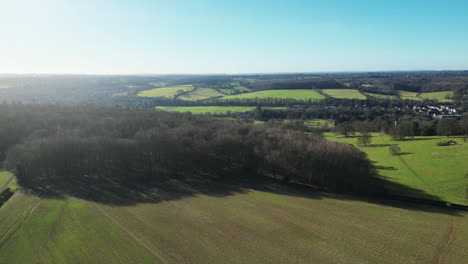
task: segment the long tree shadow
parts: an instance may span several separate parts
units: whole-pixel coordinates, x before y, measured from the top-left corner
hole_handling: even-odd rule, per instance
[[[392,155],[396,156],[400,156],[413,154],[415,153],[407,152],[400,152]]]
[[[32,186],[24,186],[25,190],[41,196],[60,199],[69,196],[115,206],[127,206],[142,203],[157,203],[165,201],[171,201],[198,195],[221,197],[237,194],[247,193],[253,190],[273,193],[281,195],[301,197],[311,199],[329,198],[352,201],[356,200],[415,211],[420,211],[454,215],[459,215],[459,211],[443,206],[447,203],[438,197],[427,193],[422,190],[409,187],[389,180],[379,175],[373,179],[386,186],[377,193],[371,195],[339,194],[333,193],[319,187],[294,182],[286,183],[266,176],[256,175],[232,175],[221,177],[215,177],[207,175],[196,175],[198,176],[163,178],[157,181],[139,182],[124,182],[83,177],[65,182],[46,182]]]

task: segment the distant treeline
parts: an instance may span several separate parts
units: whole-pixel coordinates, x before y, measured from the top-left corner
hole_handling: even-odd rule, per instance
[[[336,192],[368,194],[382,191],[385,187],[384,181],[375,175],[375,169],[364,153],[352,146],[327,141],[319,137],[271,126],[257,126],[241,121],[216,119],[212,117],[185,114],[84,106],[34,105],[15,105],[1,104],[0,109],[0,157],[4,160],[5,168],[14,172],[23,187],[38,190],[56,190],[60,184],[73,184],[81,179],[130,183],[147,183],[157,181],[166,181],[176,177],[191,178],[202,177],[216,180],[225,177],[260,177],[269,176],[284,180],[316,185]]]

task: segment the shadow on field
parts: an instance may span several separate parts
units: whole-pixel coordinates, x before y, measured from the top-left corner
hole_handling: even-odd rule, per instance
[[[394,145],[398,145],[396,144],[370,144],[366,147],[388,147]]]
[[[435,196],[428,194],[423,191],[399,184],[379,176],[377,180],[384,182],[386,187],[380,194],[371,196],[363,196],[333,193],[323,189],[299,183],[287,183],[265,176],[246,177],[236,176],[218,178],[205,175],[203,176],[186,178],[180,177],[157,182],[148,182],[144,184],[118,182],[98,180],[90,178],[84,178],[72,182],[47,184],[42,187],[37,185],[32,188],[24,187],[27,190],[41,196],[57,198],[64,198],[68,195],[82,199],[115,206],[127,206],[142,203],[157,203],[165,201],[171,201],[198,195],[205,195],[217,197],[222,197],[237,194],[247,193],[253,190],[317,200],[329,198],[352,201],[361,201],[415,211],[419,211],[453,215],[459,215],[458,211],[446,206],[444,201]],[[394,195],[395,193],[414,197],[418,199]]]
[[[392,154],[395,156],[400,156],[413,154],[415,153],[407,152],[399,152],[401,153]]]
[[[397,168],[390,166],[375,166],[376,169],[383,170],[398,170]]]

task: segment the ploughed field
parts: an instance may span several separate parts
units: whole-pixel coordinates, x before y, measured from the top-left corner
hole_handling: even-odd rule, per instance
[[[375,161],[375,165],[379,168],[379,174],[404,185],[412,187],[418,190],[422,190],[428,194],[434,195],[445,201],[459,204],[468,205],[468,142],[464,142],[462,138],[450,138],[434,136],[428,137],[417,137],[403,141],[392,141],[390,137],[381,133],[372,133],[372,141],[370,146],[359,148],[367,153],[370,160]],[[356,145],[358,139],[354,137],[345,138],[341,135],[337,136],[332,133],[327,133],[326,136],[328,140],[336,141]],[[389,150],[389,145],[397,144],[401,150],[398,155],[392,155]],[[437,146],[437,142],[452,140],[458,143],[457,145],[447,146]],[[400,193],[396,189],[395,192],[404,195],[413,195],[406,193]]]
[[[177,199],[164,199],[164,192],[158,193],[162,199],[158,201],[141,203],[103,203],[71,197],[43,198],[17,191],[11,199],[0,208],[0,263],[211,263],[464,263],[468,258],[468,215],[462,213],[445,211],[434,207],[409,204],[353,200],[351,197],[312,192],[272,184],[269,188],[240,189],[229,193],[197,194]],[[214,185],[209,188],[222,187]]]

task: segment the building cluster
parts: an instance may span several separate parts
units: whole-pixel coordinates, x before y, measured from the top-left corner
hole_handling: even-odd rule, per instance
[[[423,115],[430,116],[433,118],[439,119],[446,118],[457,118],[462,117],[462,114],[461,109],[457,109],[451,106],[441,105],[428,105],[424,106],[413,106],[412,110],[417,113]]]

